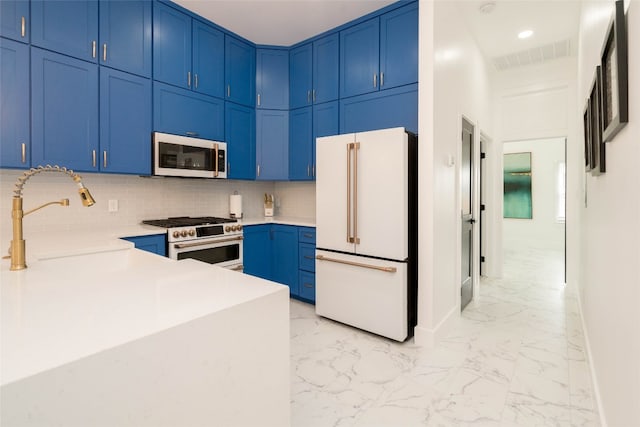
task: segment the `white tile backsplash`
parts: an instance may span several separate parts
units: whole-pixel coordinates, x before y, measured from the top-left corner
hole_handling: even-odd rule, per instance
[[[86,173],[82,174],[83,182],[96,200],[96,205],[88,209],[81,205],[75,184],[69,177],[60,173],[44,172],[30,178],[24,186],[23,194],[25,211],[50,201],[66,198],[70,200],[70,207],[51,206],[27,216],[24,220],[24,228],[29,231],[54,230],[64,231],[90,229],[97,227],[119,227],[137,224],[144,219],[155,219],[174,216],[229,216],[229,195],[236,191],[243,196],[243,215],[254,218],[263,216],[263,193],[274,193],[279,201],[276,207],[276,215],[303,218],[315,218],[315,183],[279,182],[161,178]],[[11,230],[11,202],[15,181],[25,172],[16,170],[0,170],[0,241],[10,240]],[[118,200],[118,212],[108,213],[108,203],[110,199]]]

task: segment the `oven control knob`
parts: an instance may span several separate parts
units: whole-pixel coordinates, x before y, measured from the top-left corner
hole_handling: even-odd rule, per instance
[[[238,231],[241,231],[242,229],[242,225],[238,225],[237,228]]]
[[[226,232],[230,232],[231,230],[231,226],[226,226],[225,229]]]
[[[238,231],[238,227],[239,226],[235,225],[231,227],[232,229],[232,231]]]
[[[183,237],[187,237],[187,232],[188,231],[184,230],[180,232],[180,235]]]
[[[191,237],[195,236],[195,231],[194,229],[190,229],[188,232],[188,235]]]
[[[180,236],[180,232],[178,231],[174,231],[172,234],[174,238],[178,238]]]

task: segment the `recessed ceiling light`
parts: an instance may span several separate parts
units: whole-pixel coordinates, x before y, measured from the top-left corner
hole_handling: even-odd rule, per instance
[[[480,13],[485,14],[490,14],[494,9],[496,5],[497,4],[493,1],[487,1],[489,2],[482,3],[479,7],[478,9]]]
[[[531,30],[524,30],[519,33],[518,36],[519,39],[525,39],[530,37],[533,35],[533,31]]]

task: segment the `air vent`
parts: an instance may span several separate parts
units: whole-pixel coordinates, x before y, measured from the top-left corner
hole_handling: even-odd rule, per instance
[[[498,71],[503,71],[509,69],[528,65],[541,63],[564,57],[571,56],[571,39],[561,41],[506,55],[492,58],[493,64]]]

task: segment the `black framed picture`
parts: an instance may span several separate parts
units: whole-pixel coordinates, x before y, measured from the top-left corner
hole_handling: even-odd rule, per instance
[[[601,109],[601,67],[597,66],[591,89],[589,100],[590,110],[590,133],[592,162],[591,163],[593,176],[606,172],[606,146],[603,137],[603,133]]]
[[[628,44],[623,0],[616,0],[613,17],[609,25],[601,56],[602,80],[602,108],[603,138],[605,142],[610,142],[628,121]]]
[[[592,148],[591,137],[591,128],[590,101],[591,100],[587,99],[586,104],[583,115],[584,146],[585,168],[585,172],[591,171],[592,167],[592,157],[591,152]]]

